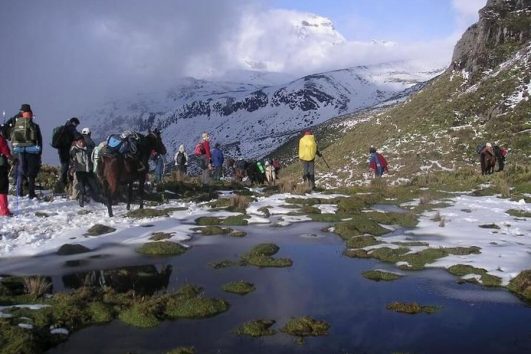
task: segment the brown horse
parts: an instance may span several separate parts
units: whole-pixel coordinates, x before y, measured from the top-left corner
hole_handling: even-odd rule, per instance
[[[480,154],[480,159],[481,169],[482,175],[492,174],[493,173],[495,169],[496,159],[495,155],[488,150],[487,149],[483,149],[483,150]]]
[[[112,204],[112,200],[116,193],[119,185],[128,185],[127,204],[127,210],[130,210],[134,182],[138,181],[139,185],[140,209],[143,209],[144,187],[146,176],[149,170],[148,163],[150,155],[153,150],[160,154],[166,154],[166,149],[161,139],[160,132],[150,132],[145,136],[137,133],[138,137],[137,150],[135,157],[125,157],[121,155],[102,154],[99,172],[103,183],[107,201],[108,216],[113,217]]]

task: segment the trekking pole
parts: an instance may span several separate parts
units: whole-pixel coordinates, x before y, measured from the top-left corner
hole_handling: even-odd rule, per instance
[[[322,156],[320,156],[327,167],[329,170],[330,168],[330,167],[322,154],[320,155]]]

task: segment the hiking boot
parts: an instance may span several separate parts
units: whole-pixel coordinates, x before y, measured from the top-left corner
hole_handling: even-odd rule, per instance
[[[79,203],[80,207],[84,207],[84,199],[83,195],[79,195]]]

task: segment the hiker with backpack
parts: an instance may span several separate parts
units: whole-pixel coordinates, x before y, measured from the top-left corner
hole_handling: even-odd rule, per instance
[[[9,209],[8,204],[9,177],[9,170],[10,168],[8,160],[13,160],[13,157],[9,148],[7,141],[0,130],[0,216],[11,216],[13,215]]]
[[[498,166],[498,170],[497,168],[496,172],[500,172],[503,171],[507,154],[508,154],[508,150],[507,149],[496,144],[493,148],[497,160]]]
[[[309,183],[311,189],[315,189],[315,178],[314,171],[315,157],[316,155],[320,157],[322,156],[318,149],[315,137],[310,130],[305,130],[303,137],[299,141],[299,158],[303,165],[303,179],[305,183]]]
[[[70,162],[70,149],[74,140],[74,137],[80,135],[76,127],[81,123],[77,117],[71,117],[64,125],[54,128],[52,136],[52,146],[58,150],[59,159],[61,164],[61,172],[59,180],[63,187],[66,187],[68,180],[68,173]]]
[[[151,160],[153,161],[154,165],[154,171],[153,169],[155,182],[156,183],[158,184],[162,182],[165,168],[165,162],[164,155],[157,153],[154,149],[151,154]]]
[[[369,170],[371,173],[373,177],[380,177],[382,176],[384,172],[388,172],[388,165],[386,160],[382,154],[378,153],[375,147],[371,145],[369,152],[370,152],[369,161]]]
[[[212,149],[212,158],[213,174],[213,178],[215,181],[219,181],[221,179],[222,175],[222,168],[224,161],[224,157],[223,153],[220,148],[220,144],[216,142],[214,149]]]
[[[180,178],[184,177],[187,173],[188,160],[188,156],[185,150],[184,144],[181,144],[179,147],[177,152],[174,157],[174,161],[177,172],[177,176]]]
[[[75,174],[75,178],[77,181],[76,192],[80,207],[84,207],[85,201],[87,201],[87,188],[89,189],[92,199],[99,202],[103,202],[103,198],[100,195],[100,190],[93,172],[93,164],[83,135],[78,133],[78,134],[74,136],[73,143],[70,150],[69,155],[72,161],[72,168]]]
[[[31,199],[36,198],[35,189],[35,179],[41,167],[42,143],[42,137],[39,125],[33,121],[33,113],[29,104],[22,104],[19,115],[16,117],[14,122],[7,130],[9,134],[13,152],[16,156],[17,160],[16,171],[16,190],[17,196],[23,196],[23,183],[26,178],[28,182],[28,197]]]
[[[210,138],[207,132],[203,132],[201,137],[201,141],[197,144],[194,150],[194,154],[200,159],[200,168],[202,169],[201,182],[203,185],[207,185],[210,181],[210,171],[212,168],[212,157],[210,148],[210,144],[209,142]]]

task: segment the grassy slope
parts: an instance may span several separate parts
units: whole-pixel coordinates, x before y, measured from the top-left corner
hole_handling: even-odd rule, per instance
[[[479,164],[475,150],[477,145],[489,141],[496,142],[511,149],[507,163],[518,173],[514,178],[529,180],[528,158],[531,153],[531,120],[531,100],[522,100],[514,109],[504,103],[517,89],[530,80],[529,47],[524,49],[527,59],[520,57],[502,68],[497,67],[473,86],[459,73],[448,71],[432,81],[422,90],[400,105],[381,111],[363,113],[345,119],[369,119],[356,125],[342,137],[337,127],[332,126],[316,128],[316,134],[323,151],[331,170],[327,169],[321,160],[317,159],[317,171],[333,173],[334,177],[321,179],[331,185],[349,185],[362,180],[367,169],[368,148],[371,144],[379,147],[390,163],[390,178],[394,180],[407,179],[434,171],[447,169],[455,171],[472,166],[479,172]],[[296,139],[279,150],[277,155],[296,154]],[[300,168],[296,163],[287,168],[283,173],[298,175]]]

